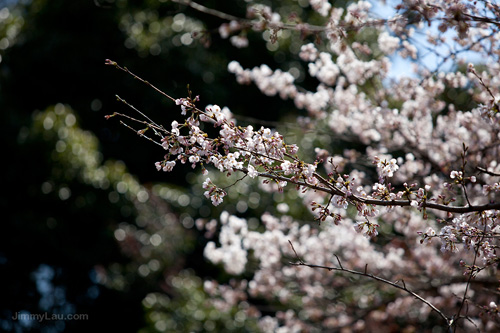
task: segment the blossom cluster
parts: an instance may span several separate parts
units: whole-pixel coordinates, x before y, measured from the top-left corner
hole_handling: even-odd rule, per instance
[[[401,294],[395,297],[378,295],[382,299],[372,298],[367,294],[360,307],[356,300],[351,304],[346,298],[343,305],[331,301],[325,307],[325,299],[338,298],[345,294],[356,294],[356,290],[375,288],[370,280],[360,280],[353,284],[349,278],[305,267],[299,268],[288,265],[284,258],[294,258],[296,252],[304,262],[309,262],[328,267],[338,267],[338,262],[350,269],[388,276],[400,275],[406,272],[422,269],[435,279],[446,279],[450,276],[461,276],[461,267],[457,263],[465,256],[455,253],[446,259],[442,258],[439,248],[429,245],[404,249],[398,246],[402,239],[417,241],[419,236],[413,230],[424,227],[426,223],[413,214],[398,215],[409,219],[411,227],[401,224],[395,226],[402,235],[380,248],[358,232],[347,223],[336,225],[328,224],[319,232],[309,225],[293,220],[290,216],[276,217],[266,213],[260,218],[265,228],[263,232],[249,229],[247,220],[223,212],[219,218],[220,232],[217,241],[210,241],[205,249],[205,257],[215,264],[222,264],[226,271],[237,276],[248,270],[249,257],[259,262],[250,279],[240,280],[245,285],[242,302],[256,297],[271,302],[275,300],[282,304],[291,305],[299,300],[303,307],[299,309],[290,308],[273,316],[262,316],[259,322],[262,330],[297,327],[303,330],[315,330],[314,322],[319,318],[329,318],[321,323],[322,330],[334,329],[340,326],[358,326],[361,331],[369,329],[369,323],[383,313],[385,320],[379,323],[384,328],[405,312],[417,308],[419,315],[414,317],[414,325],[433,317],[430,310],[423,306],[417,306],[415,299]],[[442,287],[437,292],[427,289],[426,296],[431,298],[436,305],[443,306],[465,289],[465,282]],[[496,298],[485,292],[476,295],[487,304]],[[358,229],[371,227],[362,222],[357,224]],[[217,282],[212,281],[206,285],[207,291]],[[236,290],[232,288],[227,291],[228,295]],[[381,311],[380,304],[388,309]],[[294,250],[290,246],[290,242],[294,245]]]
[[[237,171],[243,172],[253,179],[260,174],[259,168],[264,172],[271,172],[276,180],[280,187],[285,187],[289,178],[293,183],[305,178],[306,183],[311,185],[319,183],[315,173],[317,164],[309,164],[298,160],[296,156],[298,149],[297,145],[287,145],[279,133],[268,128],[261,127],[258,131],[251,126],[243,127],[237,126],[231,118],[231,112],[226,108],[222,109],[216,105],[210,105],[203,111],[195,108],[193,102],[188,99],[177,99],[176,104],[181,105],[181,112],[184,116],[189,108],[192,112],[191,116],[181,125],[176,121],[172,122],[170,130],[161,138],[161,145],[167,152],[163,160],[154,163],[158,171],[170,172],[179,160],[181,164],[190,163],[193,168],[200,164],[204,174],[208,173],[205,165],[212,165],[221,172],[225,172],[229,175]],[[224,191],[215,185],[208,178],[202,187],[206,189],[205,196],[210,197],[214,205],[220,204],[225,195]],[[219,136],[212,138],[200,128],[200,121],[211,124],[219,130]],[[187,131],[187,135],[182,135],[181,131]],[[276,172],[279,172],[288,177],[281,176]]]

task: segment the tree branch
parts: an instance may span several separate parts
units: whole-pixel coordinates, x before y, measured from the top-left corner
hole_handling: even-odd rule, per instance
[[[268,172],[259,172],[257,176],[265,178],[288,182],[300,186],[330,194],[344,197],[352,203],[357,202],[368,205],[392,207],[393,206],[406,207],[411,206],[411,200],[383,200],[363,197],[352,194],[348,194],[337,187],[331,182],[314,171],[313,176],[319,181],[319,185],[307,183],[307,182],[295,179]],[[500,210],[500,203],[490,203],[482,205],[451,206],[424,201],[419,203],[419,207],[452,213],[462,213],[480,212],[490,210]],[[114,61],[107,59],[105,65],[111,65],[131,75],[136,79],[149,86],[169,99],[175,102],[176,99],[162,91],[147,81],[137,76],[125,67],[121,67]],[[255,156],[265,157],[280,162],[285,161],[251,150],[247,150],[243,147],[235,147],[238,149],[244,150]],[[206,112],[194,106],[194,103],[191,107],[193,112],[210,117]],[[141,113],[147,120],[151,122],[151,126],[160,130],[165,130],[162,126],[158,125]],[[243,168],[235,170],[248,173],[248,169]],[[225,120],[224,122],[229,126],[233,125]],[[297,161],[294,157],[287,155],[291,159]],[[484,172],[482,168],[477,169]],[[123,102],[125,100],[118,98]],[[132,107],[135,111],[139,111]]]
[[[291,262],[288,264],[295,266],[304,266],[315,269],[325,269],[329,271],[338,271],[347,273],[366,277],[388,285],[395,288],[402,290],[411,295],[428,306],[442,318],[446,323],[448,329],[454,324],[453,320],[444,315],[442,311],[437,308],[430,302],[421,296],[410,290],[406,286],[406,285],[402,279],[403,286],[367,272],[367,266],[365,266],[365,271],[363,272],[347,269],[343,267],[339,258],[335,255],[339,264],[339,267],[324,266],[320,265],[308,264],[303,261],[298,255],[291,241],[289,240],[292,249],[295,254],[298,261],[295,263]]]

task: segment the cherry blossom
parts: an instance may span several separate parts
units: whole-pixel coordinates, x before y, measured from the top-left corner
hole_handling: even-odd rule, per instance
[[[394,16],[380,19],[368,1],[356,1],[341,9],[328,1],[310,0],[308,5],[324,19],[322,25],[288,21],[279,14],[279,8],[250,4],[245,18],[232,17],[218,29],[220,35],[231,40],[236,47],[247,46],[246,34],[268,32],[273,42],[280,42],[278,31],[286,29],[300,34],[301,49],[294,56],[301,61],[314,84],[305,89],[291,72],[264,64],[245,69],[237,60],[230,61],[227,68],[238,84],[255,84],[263,94],[291,101],[307,115],[297,122],[305,127],[327,129],[331,144],[299,150],[299,144],[289,143],[281,128],[238,126],[229,108],[214,105],[198,108],[200,97],[169,98],[180,108],[180,117],[167,128],[146,120],[157,138],[148,138],[162,146],[167,155],[155,164],[157,171],[170,171],[179,164],[187,164],[211,176],[203,181],[204,197],[221,206],[231,187],[219,188],[217,173],[262,181],[268,191],[297,191],[296,201],[306,206],[314,223],[305,223],[288,216],[290,203],[280,203],[277,217],[265,212],[260,218],[261,230],[252,230],[247,220],[224,211],[218,219],[196,224],[206,234],[218,238],[208,242],[203,254],[210,262],[221,265],[227,273],[241,278],[235,287],[206,282],[206,292],[226,294],[225,305],[231,305],[237,300],[261,299],[281,304],[283,310],[260,316],[259,326],[266,331],[333,331],[348,327],[361,331],[376,327],[392,331],[391,323],[404,322],[405,328],[424,327],[430,331],[438,319],[446,329],[498,331],[497,265],[500,229],[500,168],[498,150],[500,139],[500,84],[498,6],[487,1],[476,4],[460,1],[404,1],[396,4]],[[395,79],[389,76],[395,58],[408,60],[414,70]],[[430,53],[439,59],[433,68],[420,59]],[[473,65],[465,57],[470,52],[480,55],[480,63]],[[304,37],[314,35],[324,43],[312,43]],[[361,277],[353,285],[347,274]],[[208,126],[216,130],[213,136],[203,130]],[[113,66],[138,76],[110,61]],[[432,47],[424,46],[422,36]]]

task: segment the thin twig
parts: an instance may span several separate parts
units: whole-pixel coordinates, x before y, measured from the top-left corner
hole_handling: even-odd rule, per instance
[[[462,176],[461,183],[463,190],[464,195],[467,203],[470,208],[471,205],[467,192],[467,189],[465,183],[465,168],[467,163],[466,156],[468,149],[464,142],[463,145],[463,153],[461,154],[462,162]]]
[[[221,189],[225,190],[235,185],[240,181],[247,177],[248,174],[246,172],[243,176],[235,181],[230,185],[227,186]]]
[[[145,135],[145,134],[140,131],[138,131],[133,128],[129,125],[125,123],[122,121],[120,121],[120,125],[121,124],[126,127],[137,133],[140,136],[158,145],[162,146],[162,144]]]
[[[142,122],[146,124],[154,130],[155,134],[163,138],[163,136],[156,130],[167,132],[162,125],[158,125],[142,112],[129,103],[128,102],[117,95],[115,95],[118,100],[126,105],[145,118],[148,122],[142,121],[137,120],[132,117],[130,117],[125,115],[117,114],[138,122]]]
[[[298,259],[301,264],[305,264],[304,263],[300,257],[298,255],[291,241],[289,239],[288,241],[292,249],[295,254],[296,258]]]
[[[469,289],[472,279],[476,276],[478,272],[475,272],[476,262],[479,254],[480,246],[483,242],[485,237],[483,233],[481,240],[477,243],[474,255],[473,263],[472,264],[470,274],[467,281],[466,286],[462,300],[459,308],[455,317],[457,321],[460,317],[461,312],[465,303],[466,303],[467,297],[467,293]],[[483,232],[485,232],[487,227],[486,222],[484,228]],[[455,326],[454,332],[455,332],[457,327]]]
[[[111,60],[107,59],[106,58],[105,63],[106,65],[110,65],[115,67],[131,75],[136,79],[149,86],[159,93],[171,100],[175,102],[175,99],[147,81],[141,78],[130,71],[127,67],[122,67],[120,66],[115,62]]]

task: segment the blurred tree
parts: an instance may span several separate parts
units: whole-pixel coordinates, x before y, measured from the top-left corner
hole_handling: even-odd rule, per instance
[[[201,260],[205,240],[194,245],[186,228],[193,228],[195,216],[210,216],[212,208],[202,200],[187,199],[183,188],[173,191],[171,186],[144,188],[129,174],[121,162],[109,162],[112,158],[123,160],[129,170],[143,182],[162,180],[187,187],[184,169],[166,179],[164,174],[156,173],[153,164],[162,150],[153,145],[143,145],[135,137],[103,120],[104,112],[123,111],[124,106],[116,102],[114,94],[121,94],[139,107],[167,121],[175,117],[164,112],[170,102],[161,100],[155,93],[134,81],[104,67],[104,58],[114,58],[147,75],[150,81],[180,97],[185,95],[188,82],[207,104],[221,100],[234,104],[242,100],[255,104],[244,112],[253,117],[276,120],[280,112],[288,112],[278,102],[262,96],[256,88],[236,87],[230,91],[224,87],[234,79],[225,69],[237,51],[219,38],[211,38],[211,44],[181,42],[182,36],[196,28],[212,30],[220,26],[220,20],[192,11],[192,18],[180,13],[185,7],[154,1],[32,1],[3,1],[0,10],[0,103],[3,124],[8,124],[1,134],[7,149],[3,185],[7,192],[1,203],[5,215],[0,240],[0,268],[3,280],[0,304],[0,330],[87,331],[97,327],[112,330],[135,330],[145,325],[141,302],[149,292],[170,292],[164,281],[164,274],[174,276],[186,266],[196,266],[204,274],[220,274]],[[59,321],[39,323],[11,320],[18,313],[81,313],[89,315],[89,321]],[[245,60],[249,66],[271,61],[272,54],[261,53],[262,60],[249,55]],[[224,8],[238,14],[244,14],[243,0]],[[156,242],[161,239],[161,246],[144,245],[146,236]],[[249,206],[262,210],[254,197]],[[165,202],[171,202],[179,213],[173,213]],[[200,15],[205,19],[203,26],[197,26]],[[198,178],[188,175],[188,180],[198,183]],[[143,167],[145,162],[152,166],[150,170]],[[145,203],[138,198],[148,195]],[[140,144],[142,149],[129,149]]]
[[[139,327],[143,324],[139,305],[146,288],[139,285],[130,289],[127,294],[120,294],[110,289],[104,288],[98,283],[96,267],[127,260],[120,252],[113,236],[114,228],[121,220],[133,220],[136,214],[132,199],[118,196],[114,188],[120,180],[129,177],[122,163],[110,162],[102,165],[96,137],[78,127],[75,114],[61,103],[42,112],[35,112],[32,127],[22,127],[16,139],[16,153],[8,152],[13,156],[18,156],[24,159],[22,163],[13,158],[9,164],[12,174],[3,180],[9,192],[2,204],[4,214],[1,237],[2,275],[1,328],[6,331],[44,328],[50,331],[74,330],[79,329],[86,330],[96,327],[120,328]],[[41,313],[66,315],[71,314],[88,314],[88,320],[66,322],[62,320],[38,322],[12,320],[20,313]],[[127,323],[121,319],[125,313],[128,318]]]

